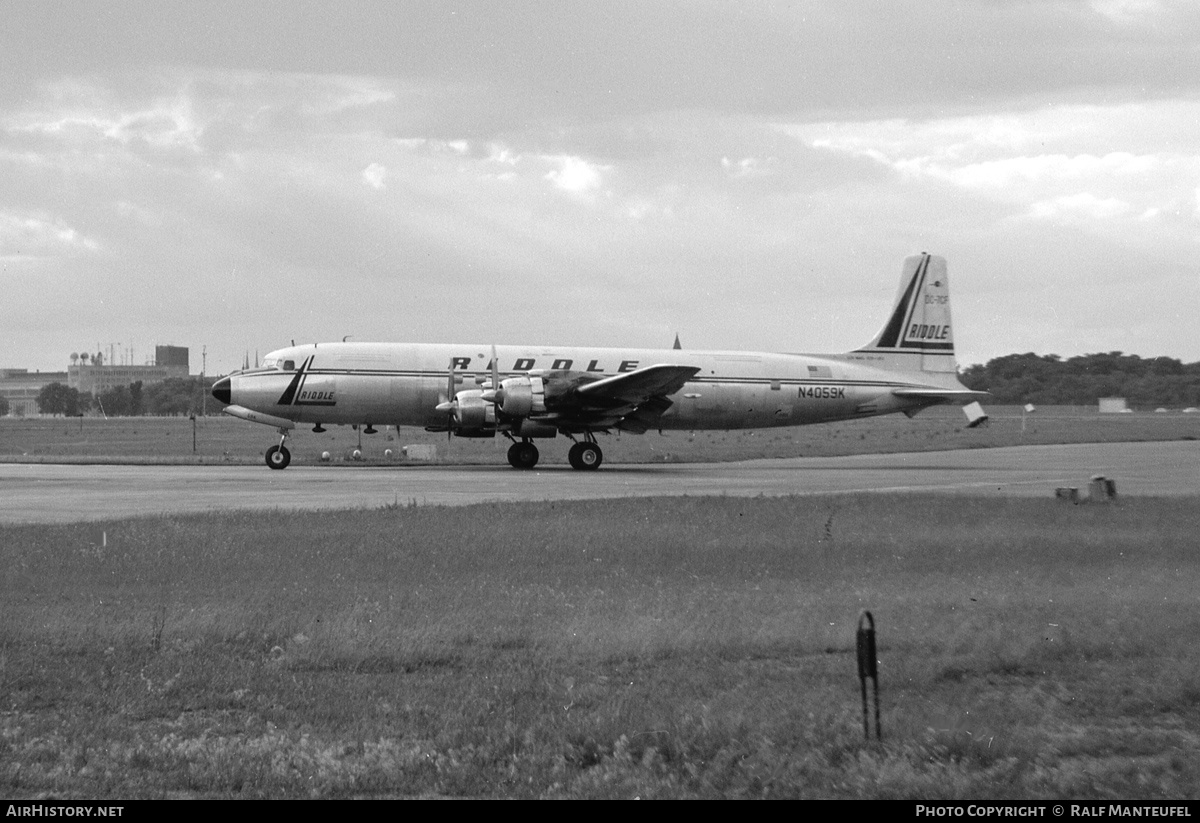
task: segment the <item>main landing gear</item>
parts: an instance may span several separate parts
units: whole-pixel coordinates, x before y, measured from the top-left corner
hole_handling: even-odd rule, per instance
[[[573,469],[590,471],[599,468],[603,460],[603,455],[591,432],[586,432],[584,441],[573,443],[567,457]],[[538,448],[530,439],[526,438],[519,441],[514,441],[508,450],[507,457],[511,466],[518,469],[532,469],[537,465],[540,456]],[[291,455],[285,444],[289,430],[280,429],[281,438],[279,444],[268,449],[265,454],[266,465],[273,470],[281,470],[289,467]]]
[[[539,457],[539,452],[537,448],[530,440],[526,439],[519,442],[514,442],[510,447],[507,455],[510,466],[520,469],[531,469],[537,464]]]
[[[576,470],[595,470],[601,465],[603,458],[602,451],[595,441],[591,432],[585,434],[586,441],[574,443],[569,450],[568,457],[570,465]],[[539,451],[530,439],[512,442],[507,454],[510,465],[519,469],[532,469],[538,464]]]
[[[592,440],[584,442],[576,442],[569,450],[568,457],[570,465],[576,470],[596,470],[601,464],[603,457],[600,447]]]
[[[274,446],[268,449],[265,454],[265,460],[266,464],[270,469],[277,470],[285,469],[290,463],[291,458],[290,451],[286,448],[284,444],[288,436],[287,429],[280,429],[281,439],[278,446]]]

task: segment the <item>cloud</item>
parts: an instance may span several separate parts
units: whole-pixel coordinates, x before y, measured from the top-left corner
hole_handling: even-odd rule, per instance
[[[387,167],[377,163],[372,163],[363,171],[362,176],[367,185],[377,190],[381,190],[385,188],[385,182],[387,175]]]
[[[127,200],[119,200],[114,204],[117,214],[123,218],[146,227],[157,228],[162,226],[163,220],[160,215]]]
[[[182,94],[128,104],[112,100],[105,90],[90,84],[65,84],[69,88],[57,90],[67,99],[56,98],[54,103],[33,108],[7,119],[5,131],[12,136],[38,137],[66,146],[79,146],[111,142],[128,147],[135,146],[151,150],[196,152],[200,150],[199,139],[201,128],[188,97]]]
[[[1088,219],[1100,221],[1119,216],[1130,214],[1132,210],[1129,204],[1116,198],[1100,198],[1088,192],[1064,196],[1031,204],[1029,211],[1032,217],[1043,219]]]
[[[759,178],[769,176],[775,173],[775,168],[777,161],[773,158],[767,158],[745,157],[735,161],[727,157],[721,157],[721,167],[731,179],[748,178]]]
[[[9,261],[29,261],[42,258],[71,256],[99,251],[100,246],[97,241],[84,235],[61,218],[45,212],[20,214],[10,211],[0,212],[0,258]]]
[[[1146,24],[1155,22],[1162,18],[1167,12],[1166,6],[1162,0],[1090,0],[1089,6],[1098,14],[1118,25],[1125,25]]]
[[[322,79],[320,96],[307,98],[302,106],[305,111],[320,116],[327,116],[349,110],[364,109],[396,103],[398,96],[397,90],[385,86],[382,81],[365,78],[338,76],[328,76]]]
[[[1001,205],[1009,216],[1072,222],[1087,231],[1111,232],[1113,219],[1122,219],[1127,241],[1152,246],[1167,243],[1182,248],[1198,227],[1179,218],[1186,213],[1194,181],[1200,177],[1200,146],[1185,134],[1200,113],[1200,102],[1166,100],[1147,103],[1100,106],[1054,106],[1021,111],[915,121],[895,120],[789,125],[780,128],[810,145],[831,152],[865,158],[892,172],[896,186],[925,184],[946,186],[980,202]]]
[[[572,194],[583,195],[596,191],[602,186],[604,173],[612,168],[592,163],[579,157],[561,155],[544,158],[554,167],[544,176],[557,188]]]

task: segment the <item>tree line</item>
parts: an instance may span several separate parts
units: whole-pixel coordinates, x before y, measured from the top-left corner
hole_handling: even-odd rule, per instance
[[[146,384],[141,381],[114,387],[94,395],[57,383],[49,383],[40,390],[37,401],[41,414],[76,416],[87,414],[103,414],[107,416],[185,416],[201,414],[205,408],[216,412],[224,405],[209,396],[211,380],[207,378],[189,377],[185,378],[169,378],[164,381]]]
[[[1131,407],[1156,408],[1200,406],[1200,363],[1185,364],[1171,357],[1144,358],[1115,352],[1090,354],[1063,359],[1057,355],[1015,354],[995,358],[983,365],[972,365],[961,373],[962,382],[970,388],[992,392],[991,402],[1000,404],[1093,405],[1102,397],[1124,397]]]

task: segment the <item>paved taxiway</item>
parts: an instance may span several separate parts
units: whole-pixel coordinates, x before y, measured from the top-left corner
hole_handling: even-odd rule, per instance
[[[1085,490],[1090,477],[1099,473],[1115,480],[1119,495],[1200,495],[1200,441],[1042,446],[899,454],[745,461],[736,463],[663,465],[607,465],[591,474],[552,464],[525,473],[498,466],[449,467],[408,465],[387,467],[297,466],[275,473],[263,466],[156,466],[0,464],[0,523],[53,523],[212,510],[371,508],[388,504],[461,505],[487,501],[539,501],[673,495],[774,495],[896,491],[1051,496],[1057,486],[1075,486]]]

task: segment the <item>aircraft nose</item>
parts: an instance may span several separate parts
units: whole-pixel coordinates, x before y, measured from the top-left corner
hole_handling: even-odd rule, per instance
[[[211,391],[212,396],[218,401],[227,405],[231,403],[231,381],[229,377],[224,377],[213,384]]]

